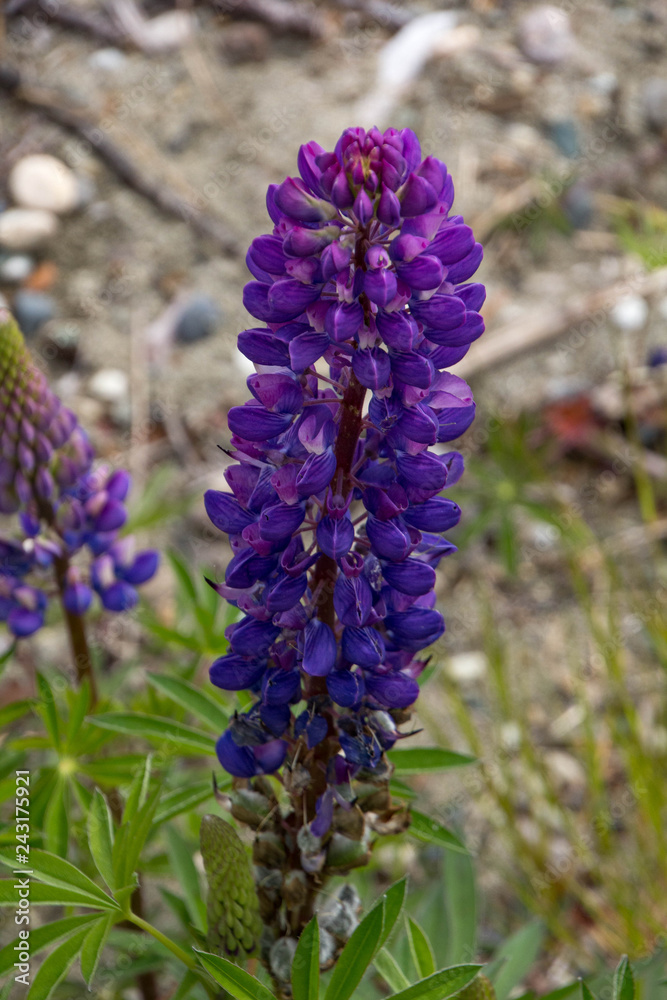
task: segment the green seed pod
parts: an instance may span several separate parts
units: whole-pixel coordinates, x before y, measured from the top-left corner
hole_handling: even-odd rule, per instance
[[[285,860],[285,849],[281,840],[275,833],[267,832],[261,832],[257,834],[253,847],[253,859],[255,864],[271,868],[280,868]]]
[[[271,801],[265,796],[251,789],[243,789],[233,790],[230,795],[232,803],[231,811],[234,818],[238,821],[256,829],[265,821],[272,809]]]
[[[326,857],[326,870],[330,872],[344,872],[354,868],[362,866],[368,863],[370,856],[366,837],[361,840],[352,840],[338,833],[334,833],[328,843]]]
[[[207,903],[208,933],[208,944],[213,951],[226,953],[231,958],[241,957],[253,953],[256,949],[262,928],[255,889],[251,863],[245,848],[233,827],[219,817],[210,814],[203,816],[200,833],[201,850],[209,888]]]

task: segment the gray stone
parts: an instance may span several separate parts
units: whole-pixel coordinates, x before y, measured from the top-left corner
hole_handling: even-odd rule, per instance
[[[222,313],[219,307],[212,299],[205,295],[194,295],[185,305],[177,322],[175,333],[176,340],[182,343],[192,343],[211,336],[219,326],[222,320]]]
[[[650,128],[660,132],[667,129],[667,78],[654,76],[648,79],[644,84],[641,95],[641,102],[642,110],[646,123]]]
[[[34,261],[28,255],[22,254],[16,254],[4,258],[0,263],[0,280],[9,284],[17,284],[22,282],[30,275],[34,268]]]
[[[18,250],[29,249],[45,242],[54,236],[57,230],[58,222],[57,216],[51,212],[39,209],[12,208],[0,214],[0,244],[10,250]]]
[[[550,5],[541,5],[534,8],[524,15],[519,23],[518,36],[519,45],[523,54],[536,63],[554,65],[564,62],[571,54],[574,47],[574,41],[567,13],[558,7]]]
[[[40,328],[44,324],[54,316],[55,310],[55,303],[53,299],[44,293],[26,290],[16,292],[13,303],[13,310],[18,324],[26,338],[33,336]]]
[[[575,122],[571,119],[566,119],[551,122],[549,127],[550,137],[552,141],[559,151],[565,156],[571,159],[577,158],[580,154],[580,149],[577,132],[577,128]]]

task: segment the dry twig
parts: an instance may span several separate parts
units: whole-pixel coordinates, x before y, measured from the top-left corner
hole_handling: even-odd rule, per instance
[[[208,0],[209,4],[219,13],[245,19],[256,20],[267,24],[279,32],[290,32],[316,40],[323,39],[328,32],[325,20],[318,10],[311,5],[293,0],[289,3],[284,0]]]
[[[117,146],[101,128],[85,118],[76,110],[61,103],[60,95],[49,89],[24,84],[18,71],[5,64],[0,64],[0,88],[17,101],[43,114],[61,126],[81,136],[120,179],[166,214],[176,217],[187,224],[201,236],[212,239],[224,253],[237,253],[237,244],[230,236],[224,223],[188,202],[171,188],[159,177],[146,177],[122,149]]]

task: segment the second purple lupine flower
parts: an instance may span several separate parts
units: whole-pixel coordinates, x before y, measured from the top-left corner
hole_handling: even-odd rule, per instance
[[[237,716],[216,746],[222,766],[239,779],[252,779],[290,765],[289,787],[294,790],[294,846],[301,870],[314,879],[351,867],[366,855],[368,823],[355,826],[353,778],[386,785],[389,773],[384,752],[393,746],[418,694],[417,680],[425,664],[419,653],[442,635],[446,626],[435,606],[435,568],[455,548],[442,535],[459,521],[459,507],[439,494],[458,480],[464,466],[460,454],[445,447],[470,425],[476,408],[466,382],[445,370],[462,358],[483,329],[484,286],[470,282],[483,254],[462,217],[452,214],[453,185],[445,164],[431,156],[424,158],[412,131],[349,129],[344,132],[332,153],[312,142],[301,148],[298,161],[301,176],[270,187],[266,200],[274,231],[253,241],[246,260],[255,280],[246,285],[243,302],[260,324],[239,334],[239,348],[257,367],[247,381],[252,399],[228,413],[235,463],[224,471],[231,492],[208,491],[204,500],[212,523],[230,536],[233,555],[218,591],[241,610],[242,618],[227,631],[231,649],[211,666],[211,681],[225,690],[249,689],[255,700],[249,711]],[[393,807],[384,797],[385,822]]]

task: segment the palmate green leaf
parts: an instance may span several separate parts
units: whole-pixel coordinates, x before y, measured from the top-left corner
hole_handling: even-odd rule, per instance
[[[435,960],[430,942],[422,928],[411,917],[407,917],[406,926],[410,951],[419,978],[424,979],[436,972]]]
[[[423,842],[432,843],[449,850],[457,851],[465,854],[469,853],[463,843],[452,833],[438,821],[416,810],[410,809],[411,821],[408,833]]]
[[[401,776],[441,771],[475,762],[475,758],[446,749],[434,747],[428,748],[414,748],[388,751],[387,757],[394,766],[394,775]]]
[[[51,745],[56,749],[60,749],[60,736],[58,718],[52,690],[46,679],[39,673],[37,673],[37,685],[40,698],[37,708],[39,713],[43,720],[50,739]]]
[[[377,907],[383,907],[383,924],[382,931],[376,951],[386,943],[400,916],[405,902],[407,887],[407,876],[405,876],[390,887],[379,899],[374,905],[373,909]]]
[[[620,961],[615,971],[613,979],[613,1000],[634,1000],[635,994],[634,979],[631,967],[627,956],[623,956]]]
[[[41,964],[34,977],[25,1000],[47,1000],[57,985],[64,977],[80,951],[83,942],[88,932],[88,928],[84,927],[63,942],[48,955]]]
[[[29,859],[33,877],[57,889],[73,893],[90,901],[88,904],[112,910],[118,908],[117,904],[94,882],[66,860],[39,849],[31,849]],[[2,848],[0,852],[0,862],[13,869],[15,865],[15,858],[12,851]]]
[[[44,818],[45,845],[50,852],[60,857],[66,857],[69,834],[69,824],[67,804],[68,796],[68,785],[65,778],[58,774],[56,778],[53,791],[49,799]]]
[[[388,1000],[446,1000],[454,995],[468,984],[483,966],[470,964],[455,966],[440,970],[429,977],[418,982],[399,992],[392,995]]]
[[[293,1000],[318,1000],[319,994],[320,969],[319,956],[319,927],[317,918],[315,915],[303,930],[299,939],[292,965],[291,974]]]
[[[222,957],[195,949],[195,953],[203,966],[220,986],[224,987],[236,1000],[275,1000],[273,993],[258,980],[244,970]]]
[[[166,745],[175,752],[189,756],[202,754],[215,755],[215,745],[213,737],[208,733],[180,723],[176,723],[166,718],[139,713],[129,713],[115,712],[92,716],[88,719],[93,725],[145,739],[160,746]]]
[[[69,936],[81,928],[99,919],[97,914],[85,914],[85,915],[69,917],[46,924],[34,929],[30,929],[29,947],[31,958],[48,946],[61,939]],[[17,937],[0,950],[0,978],[11,970],[16,960],[16,954],[15,947],[21,940]]]
[[[181,706],[187,709],[199,719],[207,724],[218,735],[226,728],[229,721],[229,715],[215,698],[188,682],[177,677],[148,673],[147,678],[150,683],[161,692]]]
[[[194,848],[187,843],[174,827],[168,826],[166,830],[169,856],[173,870],[180,884],[190,916],[192,922],[197,929],[203,932],[206,928],[206,907],[201,895],[199,876],[193,861]]]
[[[387,984],[392,991],[397,992],[405,990],[410,986],[410,982],[394,957],[386,948],[381,948],[374,957],[373,963],[377,971]]]
[[[212,782],[208,780],[196,782],[182,789],[177,789],[167,794],[162,797],[154,818],[154,823],[159,824],[197,806],[213,796],[214,792]],[[223,790],[231,785],[231,778],[227,781],[218,781],[218,789]]]
[[[507,1000],[514,987],[518,985],[529,971],[537,957],[545,934],[544,926],[539,922],[535,921],[528,924],[520,929],[508,938],[498,950],[495,959],[503,962],[491,978],[497,995],[497,1000]]]
[[[354,992],[380,945],[383,931],[385,903],[384,897],[362,920],[346,944],[334,968],[323,1000],[347,1000]]]
[[[90,989],[104,947],[115,918],[114,914],[110,914],[101,918],[88,930],[81,948],[81,968],[82,974],[87,984]]]
[[[88,842],[95,866],[109,888],[113,891],[116,887],[113,866],[113,846],[114,834],[113,821],[110,809],[106,800],[99,789],[95,789],[87,821]]]
[[[31,906],[45,905],[54,906],[58,905],[67,906],[74,905],[98,910],[102,908],[100,903],[91,896],[77,891],[53,886],[38,882],[31,882],[30,891],[30,900]],[[0,906],[17,908],[17,891],[14,887],[17,879],[22,876],[13,876],[7,879],[0,879]],[[112,909],[111,905],[103,907],[103,909]]]

